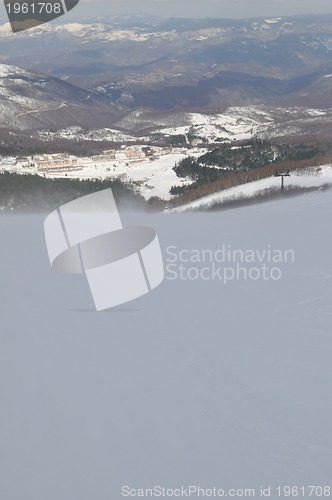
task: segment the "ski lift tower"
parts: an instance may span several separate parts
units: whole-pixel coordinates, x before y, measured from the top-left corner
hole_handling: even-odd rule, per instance
[[[281,177],[281,191],[284,191],[284,177],[290,177],[290,171],[288,170],[277,170],[275,173],[275,177]]]

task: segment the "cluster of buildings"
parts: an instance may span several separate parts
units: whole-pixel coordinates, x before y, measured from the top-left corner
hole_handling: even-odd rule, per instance
[[[152,161],[157,159],[161,156],[172,153],[174,151],[172,147],[167,148],[163,148],[154,146],[140,145],[135,145],[127,146],[123,145],[120,150],[109,150],[105,151],[100,155],[96,155],[91,158],[93,161],[100,162],[108,162],[114,160],[124,160],[129,162],[127,163],[139,163],[147,160],[148,159]]]
[[[0,158],[0,169],[15,172],[25,169],[29,169],[37,173],[50,173],[75,170],[80,168],[78,164],[79,163],[77,157],[62,153],[57,154],[48,154],[25,157],[12,157]]]
[[[53,177],[98,178],[115,177],[123,176],[125,172],[129,172],[128,168],[142,165],[142,168],[150,170],[150,164],[153,171],[156,161],[169,155],[170,159],[170,165],[174,166],[173,156],[193,154],[193,149],[177,147],[162,147],[146,145],[123,145],[118,149],[107,150],[98,155],[87,157],[78,157],[67,153],[47,154],[42,154],[26,157],[25,156],[0,158],[0,172],[9,171],[23,174],[30,173]]]
[[[62,153],[58,154],[48,154],[35,156],[33,159],[33,165],[37,172],[54,173],[64,171],[71,171],[75,170],[80,169],[77,157]]]

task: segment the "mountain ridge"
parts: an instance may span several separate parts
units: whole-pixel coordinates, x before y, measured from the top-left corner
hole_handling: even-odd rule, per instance
[[[62,24],[51,23],[14,37],[5,26],[0,27],[0,57],[2,62],[17,67],[16,77],[3,75],[0,102],[4,111],[1,125],[15,128],[60,129],[72,126],[93,128],[114,127],[140,135],[146,130],[157,130],[161,121],[173,122],[184,113],[218,115],[234,108],[263,107],[278,118],[276,125],[279,129],[288,118],[282,118],[279,110],[297,107],[300,114],[306,109],[328,110],[332,108],[332,15],[316,15],[234,20],[228,19],[148,19],[126,16],[122,19],[112,18],[93,23],[81,22]],[[313,120],[311,130],[308,120],[305,126],[306,132],[315,133],[318,119],[322,128],[327,121],[317,115]],[[180,120],[179,126],[185,126],[188,121]]]
[[[29,129],[78,125],[105,126],[112,122],[124,112],[124,107],[113,105],[88,91],[73,84],[52,76],[6,64],[0,64],[0,107],[1,113],[0,126],[8,128]]]

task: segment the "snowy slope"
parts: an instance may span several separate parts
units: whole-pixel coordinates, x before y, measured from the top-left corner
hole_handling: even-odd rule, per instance
[[[332,109],[318,109],[295,107],[282,107],[256,106],[231,106],[222,113],[186,113],[178,115],[178,123],[172,127],[166,126],[158,128],[152,134],[176,135],[184,134],[210,143],[224,141],[239,141],[255,137],[264,138],[279,137],[292,134],[301,134],[309,128],[313,130],[316,125],[316,132],[332,123]],[[176,124],[176,114],[173,118]]]
[[[204,153],[204,150],[189,150],[189,153],[177,152],[161,155],[151,160],[147,158],[140,160],[129,161],[125,154],[117,154],[116,159],[103,162],[98,160],[98,158],[83,158],[79,159],[79,165],[80,169],[66,172],[62,171],[58,173],[45,173],[47,177],[55,178],[64,177],[69,178],[94,179],[119,178],[126,182],[134,182],[142,195],[147,199],[156,196],[168,201],[171,197],[169,192],[172,186],[180,186],[193,182],[186,179],[180,179],[173,170],[173,167],[189,154],[192,156],[199,156]],[[24,168],[19,172],[27,172]]]
[[[274,176],[233,187],[201,198],[172,210],[180,212],[196,209],[205,209],[217,204],[230,201],[242,199],[249,199],[261,194],[270,189],[278,189],[281,184],[281,179]],[[325,165],[321,167],[314,167],[307,172],[295,171],[291,172],[291,176],[285,179],[285,187],[291,187],[303,188],[320,187],[327,185],[332,186],[332,165]]]
[[[5,127],[22,129],[37,128],[60,128],[61,126],[90,124],[91,128],[95,124],[103,125],[110,123],[119,112],[117,107],[96,98],[91,98],[91,93],[83,89],[54,77],[8,65],[0,64],[0,126]]]
[[[94,142],[106,141],[122,143],[129,143],[135,141],[137,141],[137,137],[127,134],[120,130],[107,128],[91,130],[82,129],[82,127],[74,126],[69,127],[55,131],[45,130],[41,130],[38,134],[39,137],[46,140],[52,140],[58,138],[64,138],[70,140],[81,141],[96,141]]]
[[[166,278],[163,284],[151,293],[127,305],[99,314],[95,313],[85,279],[80,276],[68,276],[52,272],[47,259],[43,230],[44,216],[0,217],[1,244],[0,393],[2,404],[0,433],[1,451],[0,497],[12,500],[92,500],[121,499],[121,487],[152,488],[157,485],[167,488],[195,485],[204,488],[254,488],[258,499],[261,486],[272,489],[269,498],[278,500],[277,486],[305,487],[303,498],[310,499],[308,485],[330,486],[332,474],[331,397],[332,355],[332,275],[330,215],[332,208],[332,193],[327,191],[277,202],[216,213],[154,215],[121,213],[123,224],[151,226],[157,229],[165,260]],[[193,249],[219,251],[225,244],[241,250],[288,249],[294,250],[295,260],[281,264],[281,280],[235,280],[225,285],[218,279],[170,279],[168,247],[185,250],[184,260]],[[204,264],[183,262],[184,267],[212,267],[208,261]]]

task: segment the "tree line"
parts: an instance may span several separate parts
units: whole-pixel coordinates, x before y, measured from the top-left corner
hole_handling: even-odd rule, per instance
[[[53,179],[45,178],[38,175],[9,173],[9,172],[0,173],[0,209],[2,213],[47,211],[51,211],[64,204],[74,199],[103,189],[112,188],[112,190],[118,206],[122,207],[137,209],[147,209],[148,205],[145,200],[139,193],[134,183],[124,183],[118,179],[92,180],[66,179],[65,178]]]
[[[238,145],[230,144],[224,144],[203,155],[198,158],[191,157],[187,157],[180,161],[173,169],[178,177],[192,180],[191,184],[180,186],[172,186],[169,194],[176,195],[181,195],[188,191],[197,189],[201,186],[210,183],[217,182],[219,178],[228,177],[232,174],[244,171],[247,171],[270,164],[275,164],[290,161],[299,161],[313,158],[321,154],[332,153],[332,147],[329,143],[325,144],[311,143],[278,144],[261,140],[256,139],[245,141]]]

